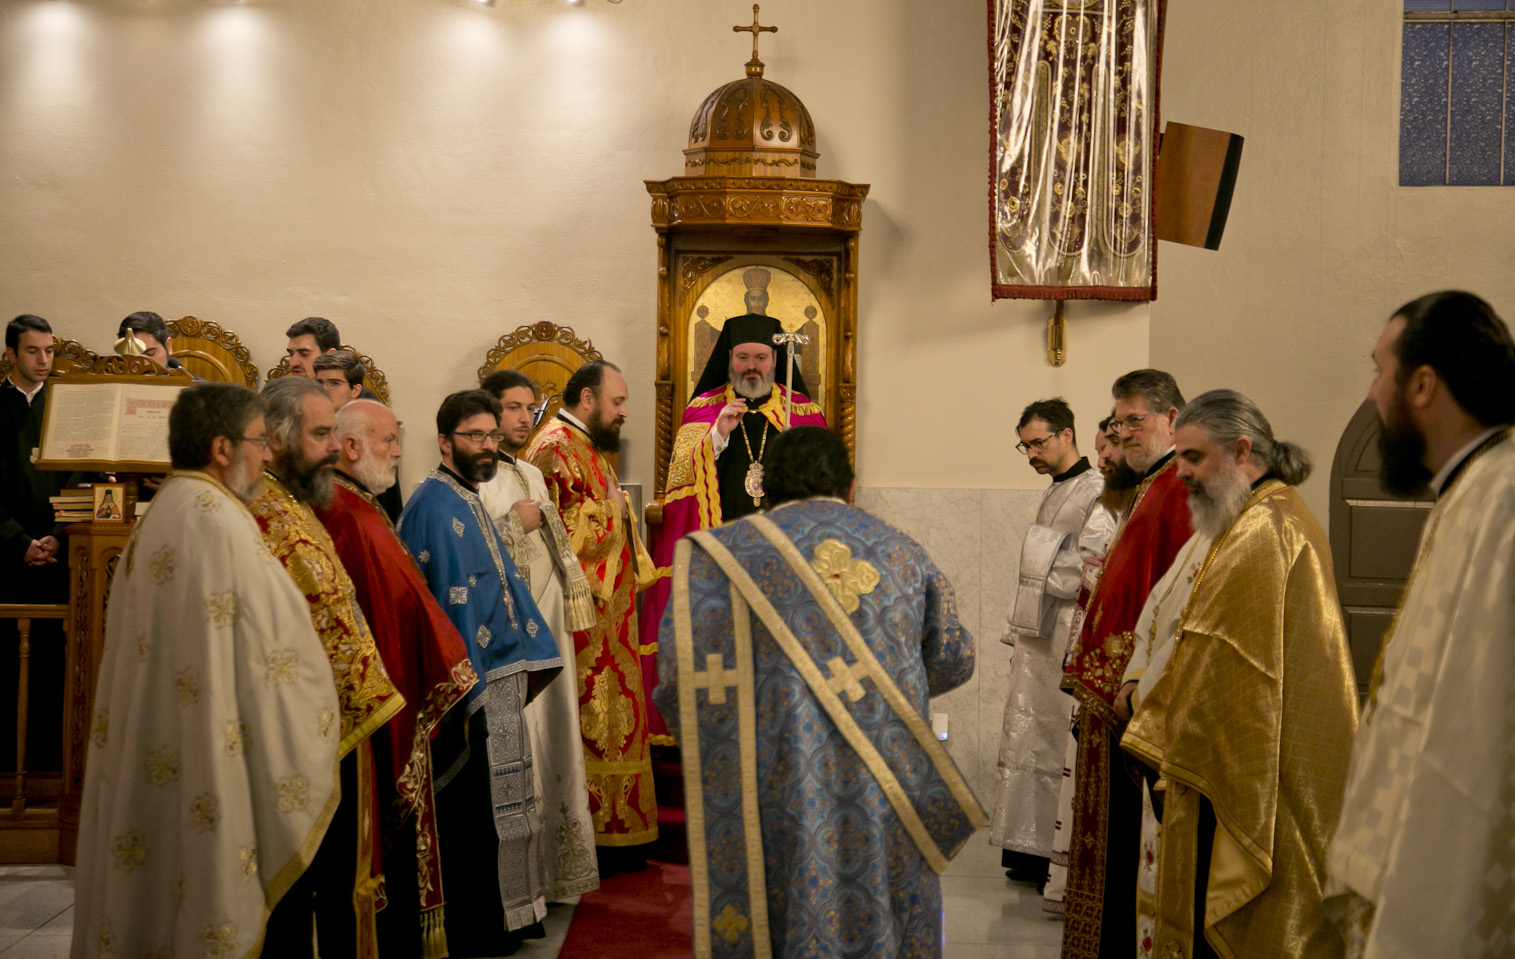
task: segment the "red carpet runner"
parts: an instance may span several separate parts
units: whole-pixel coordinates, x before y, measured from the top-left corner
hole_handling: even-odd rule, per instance
[[[598,890],[584,895],[575,910],[558,959],[684,959],[692,955],[691,935],[692,919],[689,866],[649,861],[645,870],[618,874],[603,882]]]

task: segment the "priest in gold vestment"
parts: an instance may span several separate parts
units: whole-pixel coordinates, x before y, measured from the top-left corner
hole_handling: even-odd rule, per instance
[[[657,838],[657,810],[652,778],[646,701],[642,686],[642,648],[639,642],[634,593],[648,586],[656,573],[638,535],[628,500],[605,453],[617,450],[627,394],[626,381],[616,366],[601,360],[585,364],[568,380],[562,411],[536,435],[521,457],[543,473],[553,505],[560,514],[593,593],[597,623],[573,634],[581,727],[592,822],[602,861],[618,860],[635,866],[636,854],[620,857],[605,853],[606,847],[624,849],[649,843]]]
[[[1293,487],[1309,474],[1310,457],[1295,445],[1276,441],[1263,413],[1242,394],[1220,389],[1193,399],[1176,417],[1177,471],[1187,487],[1194,527],[1214,540],[1196,576],[1159,677],[1138,703],[1120,745],[1156,772],[1162,833],[1157,853],[1156,928],[1142,945],[1152,955],[1327,959],[1343,954],[1344,942],[1322,904],[1326,848],[1340,812],[1346,765],[1357,716],[1356,687],[1325,534]]]
[[[313,864],[270,917],[264,956],[309,956],[313,915],[321,954],[356,954],[360,959],[378,954],[375,924],[380,882],[372,870],[379,818],[374,802],[372,746],[368,739],[406,704],[388,675],[357,599],[355,587],[338,558],[335,546],[310,505],[330,503],[338,449],[334,405],[319,383],[297,376],[275,379],[263,391],[273,461],[265,477],[263,492],[249,505],[267,544],[308,601],[311,617],[331,664],[340,703],[339,728],[342,801]]]

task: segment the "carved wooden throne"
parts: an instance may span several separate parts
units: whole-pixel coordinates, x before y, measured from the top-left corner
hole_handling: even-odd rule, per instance
[[[375,394],[379,401],[387,405],[390,401],[387,378],[370,357],[351,346],[344,344],[339,349],[355,354],[366,370],[363,385]],[[289,375],[290,371],[288,357],[284,356],[274,368],[268,371],[266,379],[270,381],[277,378]]]
[[[689,129],[684,176],[646,182],[658,245],[655,464],[656,498],[646,505],[646,522],[660,524],[672,444],[692,392],[726,319],[753,311],[778,319],[785,332],[808,335],[797,366],[828,422],[855,456],[855,431],[858,244],[867,185],[815,178],[816,131],[808,110],[793,92],[765,78],[755,42],[745,77],[716,88],[697,109]]]
[[[249,351],[240,341],[236,334],[214,322],[201,320],[192,315],[166,322],[174,348],[172,355],[191,373],[209,381],[233,383],[257,390],[259,383],[259,370],[251,362]]]
[[[553,417],[562,405],[562,392],[570,375],[587,362],[604,358],[588,339],[579,339],[572,328],[545,321],[537,323],[518,327],[514,332],[503,335],[489,351],[477,372],[480,383],[496,370],[511,369],[530,377],[537,385],[539,400],[547,404],[547,408],[539,419],[539,425]]]

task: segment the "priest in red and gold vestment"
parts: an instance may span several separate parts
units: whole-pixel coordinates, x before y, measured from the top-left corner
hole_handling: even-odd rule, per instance
[[[329,396],[316,381],[290,376],[273,381],[263,390],[272,462],[266,474],[263,492],[249,506],[268,546],[309,602],[313,624],[331,663],[341,714],[330,718],[339,730],[341,799],[314,860],[269,916],[263,956],[310,955],[312,916],[321,953],[377,956],[375,917],[380,884],[373,871],[377,821],[373,790],[373,750],[368,739],[405,707],[405,701],[388,674],[357,600],[355,588],[310,504],[330,501],[337,446],[334,408]],[[291,789],[287,801],[294,806],[303,801],[300,789]]]
[[[811,400],[797,365],[788,383],[789,346],[774,344],[774,335],[784,332],[778,320],[756,312],[727,319],[676,432],[665,485],[663,521],[651,535],[651,555],[658,570],[671,570],[676,544],[683,536],[760,511],[763,494],[762,461],[767,446],[778,433],[792,425],[826,426],[820,406]],[[643,647],[648,650],[644,682],[649,699],[657,683],[657,633],[669,598],[671,581],[665,574],[647,591],[640,619]],[[649,711],[654,745],[674,745],[659,711]]]
[[[1115,417],[1129,467],[1143,475],[1133,506],[1107,556],[1062,682],[1079,703],[1077,764],[1070,840],[1063,948],[1064,959],[1086,959],[1130,953],[1135,937],[1135,859],[1140,840],[1141,794],[1117,743],[1130,714],[1121,680],[1135,644],[1133,632],[1152,587],[1161,578],[1192,533],[1185,489],[1174,468],[1174,421],[1185,400],[1172,376],[1160,370],[1138,370],[1120,377],[1113,386]]]
[[[591,816],[603,872],[607,862],[635,862],[636,854],[607,856],[606,846],[623,850],[657,839],[657,815],[648,738],[648,704],[643,692],[642,657],[648,654],[639,643],[634,594],[649,585],[655,575],[652,561],[639,539],[629,503],[605,454],[618,449],[620,425],[625,421],[626,381],[616,366],[601,360],[585,364],[568,379],[563,408],[528,446],[521,457],[539,468],[589,582],[598,619],[592,628],[574,633],[577,681]]]
[[[434,794],[431,738],[444,713],[461,702],[478,679],[463,639],[438,604],[376,497],[394,485],[400,451],[397,421],[392,411],[377,400],[354,400],[337,413],[338,440],[341,447],[330,505],[314,505],[356,590],[357,598],[390,676],[405,697],[407,706],[386,724],[374,750],[379,813],[388,839],[383,860],[386,905],[377,918],[385,946],[400,954],[436,959],[448,954],[443,919],[443,891]]]

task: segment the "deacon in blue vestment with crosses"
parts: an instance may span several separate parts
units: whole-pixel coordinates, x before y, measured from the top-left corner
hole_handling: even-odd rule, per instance
[[[938,875],[987,817],[930,726],[928,700],[968,681],[975,664],[973,639],[958,621],[953,588],[918,543],[850,503],[855,483],[846,448],[838,436],[821,427],[794,427],[771,443],[764,476],[768,511],[683,538],[675,555],[671,601],[663,619],[656,704],[679,739],[686,786],[696,957],[937,957],[942,949],[942,899]]]

